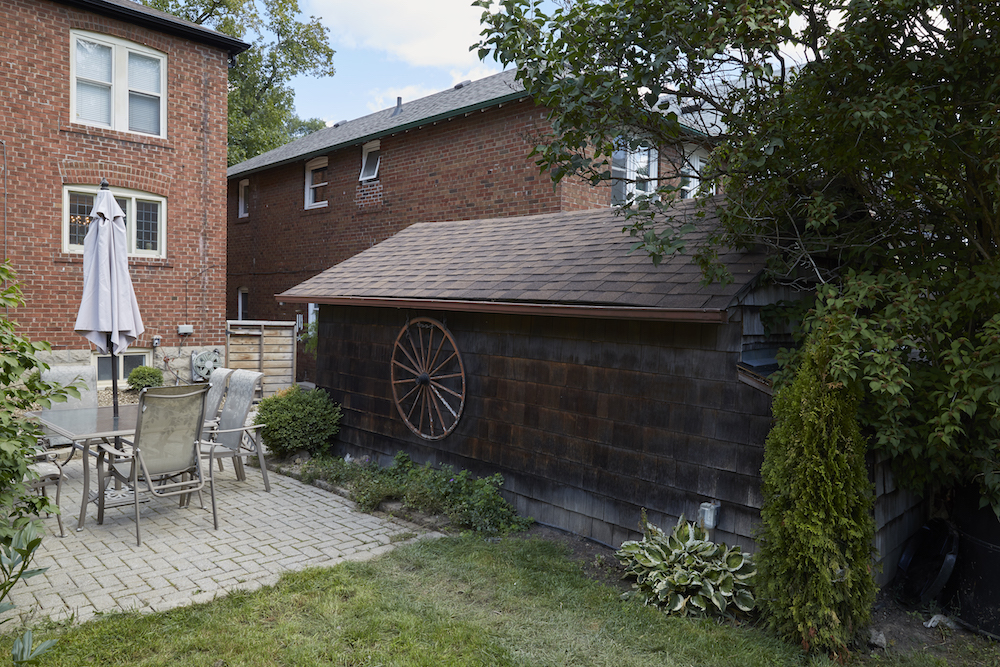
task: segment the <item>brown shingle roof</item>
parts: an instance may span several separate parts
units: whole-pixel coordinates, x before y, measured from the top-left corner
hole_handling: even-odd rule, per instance
[[[717,221],[711,204],[700,217],[695,202],[679,202],[673,211],[678,219],[695,223],[698,229],[688,236],[687,254],[666,257],[657,268],[643,252],[629,253],[634,240],[622,232],[624,221],[612,208],[521,217],[415,224],[383,242],[278,295],[282,301],[428,308],[500,312],[525,312],[543,310],[544,314],[714,321],[722,321],[736,294],[758,275],[764,264],[763,255],[720,249],[719,258],[734,272],[734,283],[702,286],[700,272],[690,256]]]

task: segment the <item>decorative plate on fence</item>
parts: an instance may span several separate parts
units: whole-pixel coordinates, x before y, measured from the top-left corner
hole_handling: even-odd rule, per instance
[[[454,339],[442,323],[430,318],[420,317],[407,322],[398,335],[394,345],[391,366],[391,380],[394,402],[401,417],[410,430],[423,439],[438,440],[450,434],[456,428],[464,407],[466,386],[464,365]]]

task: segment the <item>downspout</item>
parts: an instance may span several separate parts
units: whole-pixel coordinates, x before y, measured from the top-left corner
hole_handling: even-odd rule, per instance
[[[3,211],[3,243],[4,261],[9,260],[8,253],[7,215],[8,203],[8,174],[7,161],[6,144],[5,140],[0,139],[0,147],[2,147],[3,157],[3,188],[4,192]],[[5,317],[9,316],[9,307],[5,306]],[[6,289],[7,283],[5,279],[3,287]]]

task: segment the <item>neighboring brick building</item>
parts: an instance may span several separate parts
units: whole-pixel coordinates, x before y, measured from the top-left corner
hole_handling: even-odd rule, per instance
[[[414,223],[517,216],[608,207],[612,203],[612,189],[570,179],[554,185],[528,155],[548,128],[545,109],[534,105],[510,70],[354,120],[343,122],[229,168],[227,310],[229,319],[284,320],[306,317],[307,304],[279,303],[275,295],[366,249]],[[636,160],[649,160],[649,151],[622,161],[622,169],[636,171]],[[299,359],[300,376],[311,378],[309,362]]]
[[[0,38],[6,50],[0,70],[0,135],[5,185],[4,252],[18,274],[27,305],[9,314],[24,335],[53,344],[52,363],[95,363],[109,380],[110,364],[99,362],[86,341],[73,331],[82,290],[82,241],[94,195],[103,176],[126,212],[131,272],[146,331],[129,351],[122,372],[142,363],[163,365],[165,356],[186,379],[192,350],[225,348],[225,233],[224,206],[227,129],[227,70],[229,60],[248,47],[236,39],[126,0],[3,0]],[[182,337],[177,332],[180,324],[192,325],[194,334]],[[158,336],[161,346],[154,350],[154,336]]]

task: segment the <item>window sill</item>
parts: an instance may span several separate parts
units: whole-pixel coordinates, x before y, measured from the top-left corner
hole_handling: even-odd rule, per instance
[[[165,268],[173,268],[173,265],[169,259],[165,258],[155,258],[143,256],[129,256],[128,260],[129,266],[143,266]],[[79,265],[83,265],[83,255],[75,253],[67,253],[59,252],[55,257],[54,261],[58,264]]]
[[[60,128],[61,132],[76,134],[91,137],[111,138],[121,141],[143,146],[155,146],[163,148],[172,149],[172,143],[165,137],[158,137],[92,126],[74,123]]]
[[[304,211],[320,210],[328,208],[328,202],[324,200],[324,202],[311,205],[304,207]]]

